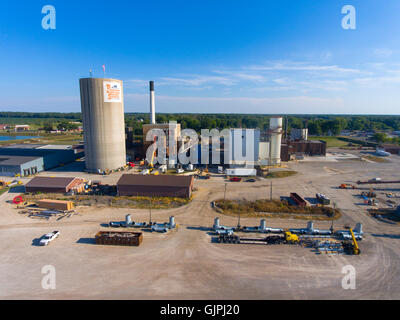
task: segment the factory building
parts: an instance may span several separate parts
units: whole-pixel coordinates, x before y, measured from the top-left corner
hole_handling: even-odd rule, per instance
[[[290,131],[290,139],[293,140],[302,140],[307,141],[308,139],[308,130],[307,128],[305,129],[292,128]]]
[[[326,156],[326,142],[322,141],[314,140],[302,141],[304,140],[298,141],[290,141],[290,140],[283,143],[281,149],[281,161],[289,161],[294,159],[297,155],[320,156]]]
[[[189,198],[192,192],[194,179],[193,176],[183,176],[161,175],[157,176],[153,175],[145,175],[123,174],[117,183],[118,196],[137,196],[160,197],[176,197]]]
[[[122,168],[126,163],[125,132],[123,84],[122,81],[114,79],[90,78],[82,78],[80,81],[80,90],[84,137],[86,171],[95,173]]]
[[[0,176],[8,176],[12,177],[17,176],[22,176],[20,177],[28,176],[32,174],[35,174],[44,170],[44,165],[42,157],[17,156],[0,155]]]
[[[249,165],[254,166],[258,162],[259,156],[260,129],[230,129],[230,163],[229,161],[230,166],[245,165]],[[224,146],[227,147],[227,145]]]
[[[282,122],[282,117],[272,117],[270,120],[270,129],[263,131],[259,129],[246,129],[238,128],[230,129],[230,145],[225,140],[221,138],[221,149],[215,151],[220,152],[220,158],[224,159],[226,149],[229,148],[229,153],[230,157],[229,161],[223,161],[224,164],[229,164],[229,168],[253,168],[260,165],[262,166],[269,165],[279,165],[281,161]],[[210,145],[210,154],[211,152],[211,143]]]
[[[400,146],[391,144],[383,144],[379,146],[378,145],[378,149],[382,150],[391,154],[398,155],[400,155]]]
[[[67,193],[71,191],[81,192],[84,188],[84,180],[80,178],[70,177],[35,177],[29,181],[25,186],[25,191],[29,193],[35,193],[39,192],[44,193]]]
[[[163,147],[166,152],[166,156],[172,158],[177,156],[178,151],[181,144],[179,141],[181,134],[181,125],[177,123],[172,121],[168,123],[158,124],[156,122],[155,92],[154,87],[154,81],[149,81],[150,95],[150,124],[143,124],[143,142],[144,154],[146,154],[147,148],[155,142],[153,139],[148,140],[146,139],[147,135],[150,131],[154,129],[161,130],[164,134],[163,140],[161,137],[157,136],[158,145]],[[172,146],[170,146],[170,138],[176,143],[175,148]],[[176,163],[171,160],[171,164],[175,165]],[[175,152],[175,154],[172,153]]]
[[[13,145],[7,146],[0,148],[0,157],[8,157],[11,159],[11,156],[20,157],[28,157],[39,158],[42,160],[36,160],[35,164],[29,167],[30,163],[20,168],[26,170],[30,169],[29,172],[23,174],[24,176],[45,170],[49,170],[62,165],[75,161],[75,160],[84,156],[84,150],[79,147],[81,146],[61,145],[52,145],[30,144],[17,144]],[[16,158],[16,165],[19,166],[18,161]],[[12,164],[12,160],[8,160],[10,164]]]
[[[166,149],[169,149],[169,136],[174,137],[175,137],[175,141],[180,137],[181,133],[181,125],[175,122],[170,122],[172,123],[154,124],[144,124],[143,127],[143,140],[144,150],[146,151],[149,146],[155,142],[153,141],[146,141],[146,137],[149,131],[153,129],[159,129],[163,131],[165,136],[165,139],[163,139],[162,143]]]

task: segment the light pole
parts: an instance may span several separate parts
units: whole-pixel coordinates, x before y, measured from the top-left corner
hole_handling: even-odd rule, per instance
[[[150,197],[150,201],[149,212],[150,218],[149,216],[150,220],[149,223],[151,226],[152,222],[151,210],[152,202],[152,197]]]
[[[333,226],[333,224],[335,213],[336,207],[336,203],[334,200],[333,205],[333,212],[332,216],[331,227],[330,229],[333,234],[334,227]]]
[[[224,204],[225,206],[226,196],[227,182],[226,184],[225,182],[224,198]]]
[[[270,188],[270,201],[272,201],[272,181],[271,179]]]

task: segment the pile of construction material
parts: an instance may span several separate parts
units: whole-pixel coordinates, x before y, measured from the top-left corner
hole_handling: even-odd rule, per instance
[[[96,234],[95,238],[96,244],[109,245],[133,246],[138,246],[142,243],[143,237],[142,232],[118,232],[114,231],[110,232],[106,231],[101,231]]]
[[[57,221],[62,219],[64,218],[68,218],[78,213],[74,210],[63,211],[49,210],[43,210],[31,208],[27,209],[25,209],[18,212],[21,214],[26,214],[30,218],[36,218],[46,220],[48,220],[52,218],[56,218],[58,220]]]
[[[68,211],[73,209],[74,205],[75,204],[71,201],[52,200],[50,199],[45,199],[37,201],[37,206],[40,208],[55,210],[60,211]]]

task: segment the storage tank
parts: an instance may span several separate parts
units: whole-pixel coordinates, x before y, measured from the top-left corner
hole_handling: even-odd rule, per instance
[[[217,216],[214,220],[214,223],[213,228],[215,229],[219,229],[220,225],[220,222],[218,217]]]
[[[279,165],[281,160],[281,151],[282,129],[282,117],[274,117],[270,118],[270,135],[271,133],[270,142],[271,153],[270,155],[271,161],[271,165]]]
[[[169,221],[169,227],[170,229],[174,229],[176,225],[175,222],[175,218],[174,216],[170,216]]]
[[[132,224],[131,215],[129,214],[127,214],[125,218],[125,221],[126,227],[130,226]]]
[[[261,219],[260,222],[260,230],[262,231],[266,229],[266,220],[265,219]]]
[[[123,90],[123,84],[121,80],[96,78],[82,78],[80,81],[80,87],[81,103],[84,137],[86,170],[89,172],[96,172],[121,168],[126,164],[125,133]]]

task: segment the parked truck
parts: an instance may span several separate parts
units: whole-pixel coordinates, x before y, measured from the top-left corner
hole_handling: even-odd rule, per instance
[[[306,206],[307,204],[307,203],[301,196],[296,193],[290,193],[290,198],[299,206]]]
[[[325,195],[321,193],[317,193],[316,196],[316,197],[321,204],[325,205],[329,205],[330,203],[330,199]]]

